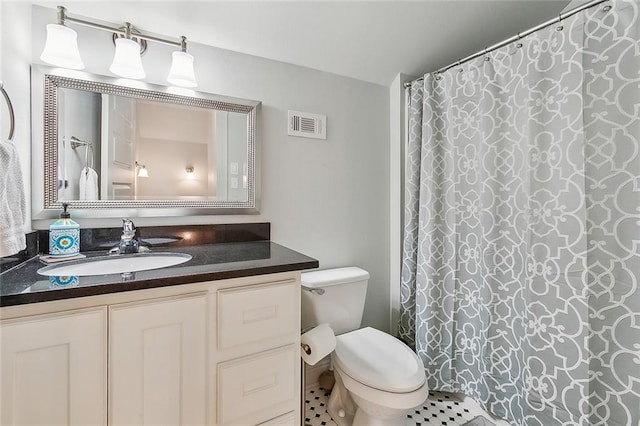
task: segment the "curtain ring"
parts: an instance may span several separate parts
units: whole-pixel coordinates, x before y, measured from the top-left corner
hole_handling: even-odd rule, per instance
[[[485,61],[490,61],[490,58],[488,52],[488,47],[485,47],[484,52],[485,57],[484,58]]]
[[[604,6],[602,10],[605,12],[609,12],[612,8],[612,6],[611,5],[608,5]]]
[[[519,32],[517,34],[518,43],[516,45],[517,48],[522,48],[524,43],[520,42],[521,38],[521,36]]]
[[[561,25],[563,18],[561,13],[558,18],[558,23],[561,24],[556,27],[556,31],[558,31],[558,32],[563,30],[563,25]]]

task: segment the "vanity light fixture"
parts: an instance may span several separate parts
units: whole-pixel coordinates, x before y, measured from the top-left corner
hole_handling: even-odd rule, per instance
[[[114,40],[115,46],[115,51],[113,61],[109,69],[112,73],[125,78],[134,79],[140,79],[145,78],[146,74],[141,61],[140,45],[131,38],[131,24],[127,22],[125,25],[125,33],[124,37],[119,37]]]
[[[80,56],[77,40],[77,32],[65,25],[66,16],[64,7],[59,7],[57,16],[58,24],[47,24],[47,36],[44,49],[40,57],[41,60],[55,66],[78,70],[84,69],[85,66]]]
[[[164,38],[140,34],[130,23],[126,23],[124,27],[118,27],[112,24],[105,24],[67,16],[64,6],[58,6],[57,18],[58,24],[47,24],[47,37],[44,50],[40,57],[41,60],[52,65],[72,69],[84,69],[84,64],[81,59],[77,43],[77,32],[65,25],[68,22],[114,33],[115,54],[109,70],[114,74],[128,79],[141,79],[146,77],[140,56],[146,49],[146,41],[151,41],[179,47],[181,49],[172,53],[172,63],[167,80],[172,85],[191,88],[197,86],[193,64],[193,56],[186,52],[186,37],[181,36],[179,41],[174,41]]]
[[[149,177],[148,170],[147,170],[145,165],[139,164],[136,160],[135,165],[135,166],[137,170],[136,176],[139,177],[147,178]]]
[[[181,38],[180,51],[174,51],[172,54],[172,65],[169,74],[167,78],[168,82],[177,86],[192,88],[197,86],[193,65],[194,59],[192,55],[186,53],[186,38],[182,35]]]
[[[192,180],[195,178],[194,171],[194,167],[192,166],[187,166],[185,169],[187,179]]]

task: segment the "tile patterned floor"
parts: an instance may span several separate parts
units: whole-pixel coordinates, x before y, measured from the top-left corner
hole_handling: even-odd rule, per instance
[[[440,392],[429,392],[429,396],[420,409],[417,409],[407,416],[407,425],[426,426],[436,425],[439,426],[459,426],[470,420],[478,415],[484,415],[479,409],[461,401],[456,395]],[[305,423],[312,426],[337,426],[326,411],[326,406],[330,393],[319,387],[307,389],[306,394],[306,408]]]
[[[330,393],[330,392],[321,387],[316,387],[308,389],[307,388],[305,402],[305,424],[313,426],[336,426],[336,424],[327,412],[327,405]]]

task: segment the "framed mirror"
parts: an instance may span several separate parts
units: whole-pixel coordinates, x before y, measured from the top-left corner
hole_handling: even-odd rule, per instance
[[[249,214],[258,212],[259,188],[257,129],[260,102],[95,75],[83,72],[32,66],[33,201],[33,219],[56,217],[63,202],[67,202],[78,217],[157,216],[175,216],[210,214]]]

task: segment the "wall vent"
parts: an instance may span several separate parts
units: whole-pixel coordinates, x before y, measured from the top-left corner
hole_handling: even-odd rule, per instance
[[[308,113],[288,110],[288,135],[321,139],[326,139],[326,115],[321,115]]]

